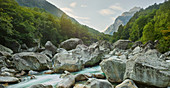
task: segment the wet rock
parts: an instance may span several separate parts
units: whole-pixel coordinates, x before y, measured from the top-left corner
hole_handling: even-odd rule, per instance
[[[116,41],[113,45],[113,48],[118,48],[119,49],[126,50],[128,47],[129,43],[133,43],[131,41],[127,40],[120,40]]]
[[[50,64],[51,64],[51,61],[46,55],[38,53],[30,52],[21,52],[23,53],[18,53],[13,55],[12,58],[13,58],[13,62],[18,70],[22,71],[23,70],[39,70],[39,71],[48,69]]]
[[[115,87],[116,88],[138,88],[135,83],[131,80],[129,79],[127,79],[120,84]]]
[[[108,59],[103,60],[100,64],[101,68],[103,72],[106,76],[106,78],[109,80],[107,81],[114,82],[122,82],[123,80],[124,75],[126,67],[126,60],[127,62],[126,58],[121,58],[121,59],[117,57],[113,56],[114,57],[111,57]]]
[[[90,79],[86,82],[85,87],[86,88],[113,88],[112,84],[107,81],[108,80],[96,79]]]
[[[28,88],[53,88],[53,86],[52,85],[44,84],[37,84],[33,85],[30,87]]]
[[[31,70],[27,73],[30,75],[38,75],[39,73],[39,72]]]
[[[65,41],[60,44],[60,47],[65,49],[68,50],[75,49],[78,44],[83,44],[83,41],[80,39],[76,38],[72,38],[70,39],[69,39]]]
[[[0,83],[15,83],[19,82],[19,79],[15,77],[10,77],[4,76],[0,76]]]
[[[126,68],[126,73],[125,71],[124,79],[128,78],[133,80],[134,81],[140,83],[138,84],[142,84],[151,86],[162,87],[166,87],[170,86],[170,64],[166,62],[166,61],[159,58],[161,54],[156,50],[149,50],[145,53],[141,53],[136,55],[132,58],[131,58],[127,61]]]

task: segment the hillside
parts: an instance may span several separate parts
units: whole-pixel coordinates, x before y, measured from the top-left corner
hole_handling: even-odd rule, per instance
[[[136,13],[134,15],[130,20],[125,26],[120,26],[118,30],[118,32],[114,33],[112,39],[113,42],[120,39],[129,39],[133,41],[143,41],[141,42],[145,43],[150,40],[152,41],[159,40],[159,44],[157,45],[157,49],[161,52],[169,51],[170,49],[170,45],[169,47],[170,41],[170,16],[169,18],[170,13],[170,9],[169,4],[170,6],[170,2],[169,0],[163,3],[158,5],[156,4],[152,5],[145,9],[143,9]]]
[[[0,40],[0,44],[4,45],[12,49],[16,47],[18,47],[23,44],[25,44],[29,47],[32,47],[36,45],[36,43],[41,43],[41,45],[43,45],[48,41],[50,41],[56,45],[60,44],[63,41],[69,38],[79,38],[83,40],[86,45],[88,45],[99,40],[104,40],[102,39],[109,40],[110,36],[106,35],[103,34],[95,30],[84,25],[80,25],[79,23],[72,22],[65,13],[59,18],[41,9],[37,8],[32,8],[19,6],[17,2],[14,1],[16,0],[1,0],[0,3],[0,12],[1,10],[0,17]]]
[[[48,12],[58,17],[60,17],[64,14],[66,14],[64,12],[52,4],[45,0],[16,0],[19,5],[22,6],[31,7],[35,7],[39,8],[44,9]],[[70,19],[74,22],[77,22],[74,18],[70,17],[67,15],[69,19]]]
[[[107,28],[104,32],[106,34],[114,35],[112,34],[115,32],[117,32],[119,26],[122,25],[126,25],[127,23],[134,14],[142,8],[139,7],[135,7],[131,9],[127,12],[122,13],[122,15],[117,17],[114,23]]]

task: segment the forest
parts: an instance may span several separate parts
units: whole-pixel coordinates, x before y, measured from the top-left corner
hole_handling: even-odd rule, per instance
[[[14,0],[0,0],[0,32],[0,40],[2,45],[5,45],[9,47],[12,45],[10,44],[17,43],[21,44],[25,43],[28,47],[36,46],[34,45],[38,42],[40,42],[42,46],[43,45],[48,41],[50,41],[54,44],[57,45],[61,43],[63,41],[69,38],[79,38],[83,40],[86,45],[88,45],[99,40],[109,40],[110,38],[110,36],[99,32],[85,25],[82,25],[77,22],[72,22],[68,17],[66,14],[64,14],[60,17],[55,16],[47,12],[43,9],[38,8],[34,8],[19,6],[17,2]]]
[[[157,49],[161,52],[163,53],[170,50],[170,1],[168,0],[163,3],[158,5],[156,4],[152,5],[145,9],[141,9],[139,12],[135,13],[133,17],[130,20],[125,26],[119,26],[118,32],[115,32],[112,37],[112,40],[110,41],[114,42],[120,39],[128,39],[132,41],[142,41],[144,44],[150,40],[153,41],[158,40],[159,42],[159,44],[157,44]]]

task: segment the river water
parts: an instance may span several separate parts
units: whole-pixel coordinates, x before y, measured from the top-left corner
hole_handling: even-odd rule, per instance
[[[42,75],[38,75],[34,76],[37,78],[35,79],[31,79],[30,81],[30,76],[24,77],[23,76],[22,80],[25,80],[17,84],[10,85],[6,88],[27,88],[31,86],[31,85],[43,83],[41,84],[48,84],[53,85],[54,88],[61,79],[60,76],[62,74],[40,74]],[[92,67],[86,68],[78,72],[74,72],[71,74],[77,74],[92,73],[102,73],[100,66],[96,66]]]

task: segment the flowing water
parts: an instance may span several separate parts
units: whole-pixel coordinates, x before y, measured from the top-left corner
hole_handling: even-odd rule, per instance
[[[30,81],[30,76],[24,77],[23,76],[22,80],[25,80],[17,84],[10,85],[6,88],[26,88],[31,86],[31,85],[43,83],[41,84],[49,84],[54,86],[54,88],[61,79],[60,76],[62,74],[40,74],[42,75],[38,75],[34,76],[37,78],[35,79],[31,79]],[[77,74],[92,73],[102,73],[100,66],[94,66],[96,67],[92,67],[86,68],[78,72],[73,72],[73,74]]]

